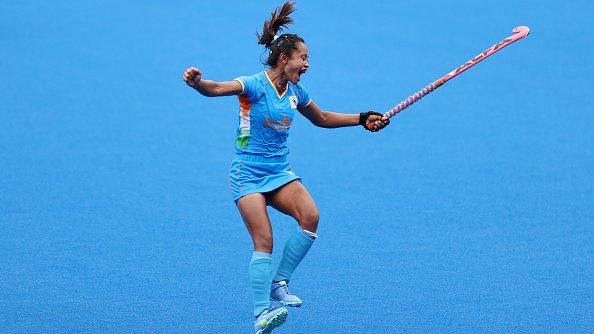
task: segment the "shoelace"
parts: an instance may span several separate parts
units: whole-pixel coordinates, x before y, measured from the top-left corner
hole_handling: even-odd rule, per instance
[[[281,284],[279,281],[279,283],[285,292],[286,293],[289,295],[293,295],[292,294],[289,289],[288,284],[284,283],[285,284]]]

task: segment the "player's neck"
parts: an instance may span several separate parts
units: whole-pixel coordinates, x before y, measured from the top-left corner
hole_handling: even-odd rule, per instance
[[[278,92],[282,92],[286,89],[288,80],[289,79],[285,77],[283,70],[277,70],[271,69],[268,71],[268,75],[271,81],[275,84],[275,88],[276,88]]]

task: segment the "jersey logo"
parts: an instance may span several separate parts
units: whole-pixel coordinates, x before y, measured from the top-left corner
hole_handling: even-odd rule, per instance
[[[292,109],[297,109],[297,97],[295,96],[289,96],[289,98],[290,104]]]

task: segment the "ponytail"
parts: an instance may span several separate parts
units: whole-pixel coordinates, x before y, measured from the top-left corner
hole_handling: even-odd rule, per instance
[[[295,4],[291,1],[286,1],[282,6],[277,8],[273,13],[272,11],[270,20],[265,21],[262,34],[257,33],[258,40],[258,44],[263,45],[269,49],[278,31],[282,31],[288,25],[293,23],[293,19],[289,15],[295,11]]]
[[[292,24],[293,20],[290,16],[296,9],[293,1],[288,1],[271,13],[271,19],[264,22],[262,34],[256,33],[258,40],[258,44],[263,45],[269,50],[269,54],[267,60],[263,62],[266,65],[274,67],[281,53],[285,53],[288,57],[293,50],[297,49],[296,42],[305,42],[302,38],[294,34],[283,34],[277,37],[277,33],[287,27],[287,25]]]

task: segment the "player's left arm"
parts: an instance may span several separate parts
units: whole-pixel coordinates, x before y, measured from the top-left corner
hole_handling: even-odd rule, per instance
[[[389,124],[389,119],[378,113],[369,112],[358,114],[349,114],[327,111],[323,111],[313,100],[305,106],[298,107],[298,111],[313,124],[319,127],[328,128],[334,128],[350,126],[363,125],[368,131],[378,131],[380,130]]]

